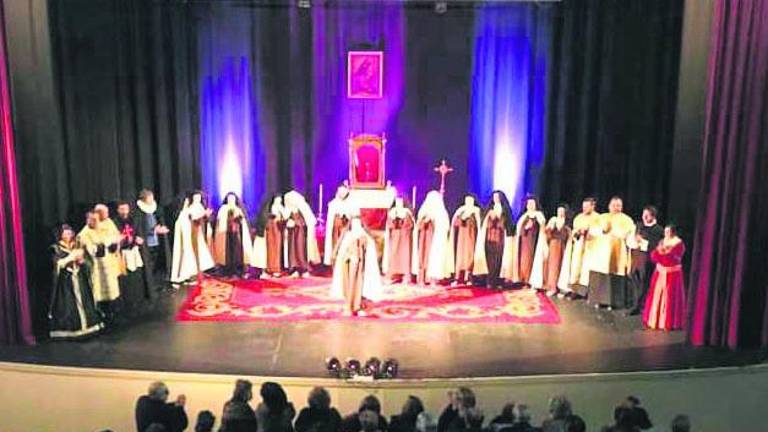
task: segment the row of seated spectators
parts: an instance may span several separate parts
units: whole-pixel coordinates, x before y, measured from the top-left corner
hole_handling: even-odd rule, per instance
[[[427,414],[420,399],[409,395],[400,414],[392,416],[389,421],[382,415],[380,401],[371,394],[363,399],[357,412],[344,417],[331,405],[330,393],[318,386],[309,393],[308,406],[297,413],[282,387],[275,382],[265,382],[260,389],[261,402],[254,411],[251,405],[253,394],[251,381],[237,380],[232,398],[224,404],[218,432],[539,432],[585,432],[588,428],[581,417],[573,413],[570,401],[565,396],[556,396],[550,399],[548,418],[539,426],[532,425],[528,407],[521,403],[508,403],[499,415],[485,425],[483,412],[477,407],[475,395],[470,388],[462,387],[449,393],[449,402],[437,419]],[[135,411],[137,432],[180,432],[188,429],[188,419],[185,410],[186,397],[180,394],[174,402],[168,402],[169,390],[163,382],[155,382],[150,385],[148,393],[138,399]],[[637,398],[630,396],[614,409],[614,425],[589,429],[605,432],[637,432],[651,430],[658,431],[687,432],[691,430],[689,419],[682,414],[674,418],[669,429],[654,427],[647,412]],[[198,414],[194,432],[214,432],[216,418],[212,412],[205,410]]]

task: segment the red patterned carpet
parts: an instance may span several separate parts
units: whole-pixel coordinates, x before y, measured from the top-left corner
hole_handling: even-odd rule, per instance
[[[329,297],[331,279],[313,276],[303,279],[234,280],[207,278],[191,289],[177,316],[178,321],[285,321],[342,319],[347,320],[383,320],[391,322],[447,322],[556,324],[560,322],[560,317],[554,304],[545,295],[528,290],[496,291],[475,287],[430,287],[402,284],[386,286],[386,300],[369,304],[366,317],[343,317],[342,303]]]

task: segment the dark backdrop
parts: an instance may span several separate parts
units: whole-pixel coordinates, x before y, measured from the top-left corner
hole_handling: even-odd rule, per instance
[[[19,91],[29,81],[52,71],[54,105],[17,103],[18,153],[26,228],[26,246],[37,317],[43,316],[49,263],[45,254],[51,228],[61,220],[80,224],[83,208],[97,201],[132,198],[140,187],[153,187],[167,204],[182,192],[201,185],[198,76],[200,48],[198,31],[213,9],[205,2],[114,0],[49,1],[49,28],[37,36],[52,41],[49,50],[38,54],[52,59],[53,69],[16,71],[13,95],[26,101],[44,97],[45,86]],[[509,7],[549,8],[551,48],[548,59],[545,161],[532,192],[539,193],[548,208],[565,199],[577,207],[583,195],[596,195],[603,205],[612,193],[625,196],[628,209],[635,215],[645,203],[657,203],[664,211],[670,200],[686,199],[668,194],[680,36],[682,0],[586,1]],[[469,182],[461,164],[467,159],[472,71],[474,5],[453,3],[445,15],[435,14],[430,4],[406,4],[403,17],[407,66],[402,77],[406,95],[394,126],[404,135],[421,134],[418,147],[400,147],[388,160],[392,171],[418,169],[404,165],[401,159],[421,161],[419,169],[429,170],[434,161],[447,155],[460,169],[450,177],[449,203],[455,203]],[[302,61],[302,47],[311,42],[315,24],[305,11],[273,4],[268,7],[250,1],[224,2],[253,21],[252,50],[258,51],[262,67],[253,79],[261,79],[260,121],[268,123],[274,149],[265,164],[265,190],[277,190],[297,185],[311,193],[316,179],[311,163],[325,150],[311,143],[319,131],[316,116],[306,108],[311,99],[306,82],[313,66]],[[52,125],[45,140],[36,131],[40,123]],[[26,43],[10,36],[9,45]],[[683,221],[684,233],[694,221]],[[38,333],[45,324],[38,320]]]
[[[637,215],[647,203],[661,207],[663,220],[669,219],[665,211],[671,199],[681,199],[668,195],[672,152],[682,16],[682,2],[666,1],[627,0],[623,1],[564,1],[561,14],[555,25],[552,84],[549,96],[546,161],[538,190],[546,203],[553,204],[560,200],[576,204],[580,196],[592,195],[598,198],[601,208],[612,195],[624,196],[625,211]],[[692,221],[681,221],[685,231],[689,230]]]

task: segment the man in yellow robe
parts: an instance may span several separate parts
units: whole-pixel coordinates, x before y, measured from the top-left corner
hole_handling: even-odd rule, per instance
[[[635,224],[631,217],[623,213],[623,200],[618,197],[613,197],[609,203],[609,213],[601,215],[600,220],[602,235],[597,236],[595,261],[591,271],[590,279],[589,302],[597,307],[604,306],[610,308],[624,308],[628,306],[627,279],[630,268],[630,251],[627,243],[628,239],[634,236],[636,228]]]
[[[115,320],[116,309],[113,304],[120,296],[119,282],[118,278],[121,272],[120,265],[120,253],[119,246],[121,235],[115,224],[109,217],[108,209],[103,205],[99,205],[87,214],[86,225],[79,233],[77,237],[78,242],[86,251],[88,260],[91,266],[91,276],[94,299],[104,314],[108,325]]]
[[[590,271],[594,264],[596,256],[596,236],[601,235],[601,214],[595,211],[596,199],[589,196],[582,201],[582,212],[574,218],[571,240],[566,245],[560,276],[561,282],[560,287],[566,294],[584,297],[588,294],[589,277]]]

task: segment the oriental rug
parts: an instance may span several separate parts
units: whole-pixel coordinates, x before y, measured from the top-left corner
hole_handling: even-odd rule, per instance
[[[433,287],[410,284],[394,284],[385,286],[385,299],[374,303],[368,303],[365,316],[344,317],[342,302],[329,297],[331,278],[312,276],[307,278],[290,278],[255,280],[204,278],[199,285],[191,287],[188,296],[177,315],[178,321],[237,322],[261,321],[344,320],[373,320],[385,322],[428,322],[558,324],[560,319],[557,308],[547,296],[527,289],[504,291],[497,291],[479,287],[467,286],[450,287],[446,286]]]

